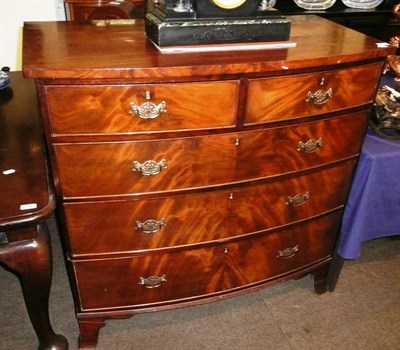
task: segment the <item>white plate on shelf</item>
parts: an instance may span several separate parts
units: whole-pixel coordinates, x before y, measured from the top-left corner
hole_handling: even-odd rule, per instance
[[[352,8],[363,9],[372,9],[376,7],[381,4],[384,0],[342,0],[343,3],[347,6]]]
[[[329,8],[335,4],[336,0],[294,0],[297,6],[307,10],[324,10]]]

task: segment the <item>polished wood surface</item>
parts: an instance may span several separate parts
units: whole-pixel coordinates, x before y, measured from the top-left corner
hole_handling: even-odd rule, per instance
[[[41,218],[46,218],[53,212],[55,205],[54,195],[49,186],[43,149],[43,132],[41,127],[39,106],[33,80],[25,80],[20,73],[11,73],[11,85],[0,91],[0,187],[0,192],[5,200],[0,201],[0,227],[6,227],[10,225],[21,224],[33,222]],[[36,206],[32,209],[22,210],[21,205],[31,204]],[[4,174],[8,170],[12,172],[8,175]]]
[[[54,149],[57,159],[59,176],[62,189],[62,196],[66,199],[87,197],[116,196],[159,194],[164,191],[192,190],[210,186],[219,186],[287,174],[354,157],[361,146],[366,123],[368,116],[364,111],[343,117],[333,118],[328,120],[278,128],[239,133],[152,141],[79,143],[55,144]],[[134,160],[143,163],[147,160],[152,160],[157,163],[166,161],[166,168],[161,170],[158,175],[148,176],[134,170]],[[320,150],[310,154],[298,151],[298,143],[321,139],[324,145]]]
[[[329,72],[293,75],[285,77],[278,77],[249,80],[248,97],[245,114],[245,124],[254,124],[285,119],[291,119],[300,118],[309,115],[321,114],[370,103],[374,100],[375,90],[374,82],[378,80],[381,73],[381,64],[372,64],[365,66],[331,71]],[[329,103],[314,104],[308,94],[318,92],[327,93],[331,88],[332,94]]]
[[[313,274],[315,291],[323,294],[329,287],[328,272],[331,267],[343,209],[363,139],[383,63],[392,48],[378,47],[376,40],[314,16],[293,16],[292,40],[297,46],[281,49],[175,54],[160,53],[145,36],[141,19],[131,26],[97,27],[89,24],[67,23],[27,23],[24,27],[24,75],[36,79],[60,213],[61,223],[80,332],[79,345],[82,350],[96,348],[99,331],[107,319],[130,317],[136,313],[162,310],[219,300],[252,291],[290,279]],[[162,105],[166,109],[149,119],[142,119],[131,104],[148,108]]]
[[[80,296],[83,310],[88,311],[104,308],[128,307],[147,308],[165,303],[171,303],[189,298],[210,297],[224,294],[237,288],[241,289],[264,283],[280,275],[286,275],[305,268],[329,257],[335,240],[340,211],[311,222],[298,225],[294,228],[280,231],[265,235],[255,236],[247,239],[215,245],[210,247],[151,254],[115,259],[101,259],[75,262],[75,270],[80,282]],[[141,277],[165,275],[167,279],[161,288],[147,288],[139,283]],[[290,258],[276,258],[280,251],[297,246],[299,250]],[[102,278],[98,278],[98,271],[102,271]],[[125,278],[115,278],[119,275]]]
[[[237,113],[237,102],[239,90],[239,81],[226,81],[222,82],[213,82],[169,84],[153,84],[149,86],[124,84],[119,86],[101,85],[72,87],[46,86],[46,95],[49,112],[52,116],[52,132],[54,136],[74,134],[110,134],[159,132],[218,128],[234,126]],[[150,94],[150,100],[157,105],[165,101],[165,111],[160,112],[160,117],[150,121],[140,117],[132,111],[132,104],[140,107],[147,102],[146,94]],[[113,123],[109,123],[110,118],[114,119]],[[221,109],[225,113],[220,113]]]
[[[47,217],[51,215],[55,207],[55,200],[53,192],[50,187],[45,157],[39,108],[33,80],[25,80],[20,72],[10,73],[11,84],[0,92],[0,191],[1,195],[0,208],[0,263],[8,268],[19,277],[24,295],[28,312],[34,329],[39,339],[39,349],[68,349],[68,343],[63,336],[55,334],[50,323],[48,308],[49,295],[52,275],[52,256],[49,236],[45,221]]]
[[[378,41],[315,16],[293,16],[290,40],[296,43],[296,47],[270,50],[248,50],[234,53],[222,52],[167,54],[159,52],[143,33],[143,20],[138,20],[134,26],[110,26],[104,27],[85,24],[62,22],[46,22],[26,23],[24,27],[23,71],[26,77],[32,78],[51,79],[76,79],[83,80],[112,79],[119,80],[128,78],[130,82],[187,81],[217,79],[223,75],[225,79],[229,77],[238,77],[244,72],[249,75],[282,74],[326,66],[350,65],[355,61],[379,60],[393,52],[393,48],[380,48],[375,45]]]
[[[67,224],[70,233],[68,237],[73,257],[119,256],[123,253],[141,252],[145,250],[158,250],[210,242],[228,240],[233,237],[239,238],[255,232],[264,231],[317,216],[342,207],[346,197],[354,163],[349,161],[340,166],[326,169],[314,173],[264,184],[245,187],[236,187],[211,193],[204,193],[185,196],[178,196],[162,198],[124,201],[112,200],[97,202],[87,202],[65,203],[65,209]],[[164,223],[157,232],[147,233],[137,227],[137,221],[142,222],[163,219]],[[310,196],[304,204],[296,207],[289,204],[287,198],[306,193]],[[120,228],[119,235],[114,234],[115,226]],[[81,212],[86,212],[85,221],[81,220]],[[116,211],[119,215],[107,215]],[[269,208],[267,217],[264,208]],[[99,217],[106,219],[98,221]]]

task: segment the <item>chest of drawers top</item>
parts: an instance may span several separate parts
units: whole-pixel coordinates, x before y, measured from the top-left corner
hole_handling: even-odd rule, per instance
[[[114,82],[125,80],[134,83],[174,82],[231,79],[247,77],[272,76],[312,70],[322,66],[327,67],[352,65],[356,62],[364,62],[378,60],[394,52],[392,48],[378,47],[376,40],[316,16],[293,16],[290,41],[297,44],[293,47],[274,49],[255,50],[202,52],[166,54],[161,52],[149,41],[144,32],[144,22],[138,19],[134,25],[119,26],[115,25],[105,26],[68,22],[29,22],[24,24],[23,39],[23,70],[25,77],[45,79],[47,83],[57,83],[59,79],[66,83],[76,82],[89,84],[107,80]]]

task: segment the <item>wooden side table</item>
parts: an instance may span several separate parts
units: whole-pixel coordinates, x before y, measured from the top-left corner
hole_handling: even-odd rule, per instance
[[[0,92],[0,255],[0,263],[19,277],[23,291],[29,316],[39,340],[39,349],[50,349],[55,350],[68,349],[68,341],[61,335],[55,334],[50,323],[48,305],[52,274],[52,255],[49,235],[45,221],[52,213],[55,207],[55,199],[49,184],[41,130],[40,117],[34,82],[23,78],[21,72],[11,72],[11,84]]]

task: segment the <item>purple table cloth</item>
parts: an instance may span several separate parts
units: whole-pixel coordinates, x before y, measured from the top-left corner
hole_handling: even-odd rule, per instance
[[[362,242],[377,238],[400,234],[400,141],[387,140],[380,138],[372,131],[368,130],[361,153],[358,166],[343,217],[341,238],[338,251],[339,255],[345,259],[354,259],[359,257]]]

